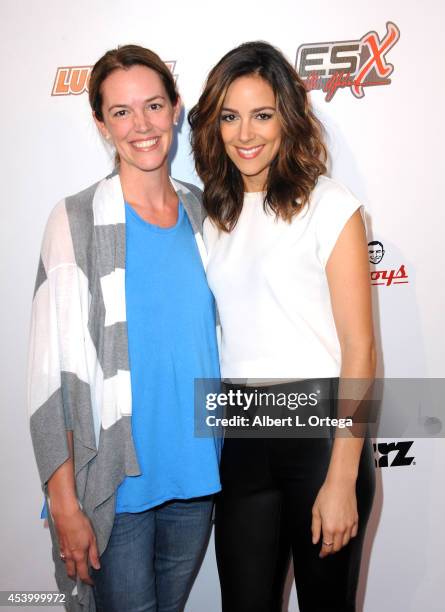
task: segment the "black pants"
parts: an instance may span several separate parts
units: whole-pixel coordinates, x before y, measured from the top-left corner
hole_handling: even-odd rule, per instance
[[[362,546],[367,522],[372,504],[375,485],[374,462],[370,440],[366,438],[362,453],[356,489],[359,519],[358,535],[345,547],[333,555],[319,559],[321,544],[313,545],[311,539],[311,512],[314,501],[325,478],[330,459],[333,439],[225,439],[221,467],[222,493],[217,496],[215,534],[217,561],[221,584],[223,612],[281,612],[282,594],[291,553],[293,557],[296,586],[300,612],[354,612]]]

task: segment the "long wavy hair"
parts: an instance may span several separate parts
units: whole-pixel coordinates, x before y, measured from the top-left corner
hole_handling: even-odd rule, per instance
[[[222,231],[231,231],[237,223],[243,205],[244,185],[241,173],[226,153],[220,131],[221,111],[228,88],[239,76],[258,75],[270,84],[276,97],[277,112],[282,129],[280,149],[270,166],[265,187],[264,207],[272,210],[279,217],[289,222],[294,215],[298,214],[307,202],[319,176],[325,173],[327,155],[322,135],[324,130],[311,108],[304,84],[294,69],[278,49],[265,42],[258,41],[245,43],[228,52],[210,72],[198,102],[189,112],[188,119],[191,129],[191,144],[194,155],[196,170],[204,185],[203,202],[208,215]]]

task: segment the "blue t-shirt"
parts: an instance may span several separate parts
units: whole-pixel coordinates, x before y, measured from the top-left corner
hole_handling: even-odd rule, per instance
[[[132,391],[132,430],[137,456],[142,474],[138,476],[127,476],[117,490],[116,512],[139,512],[173,499],[185,499],[208,495],[220,491],[219,464],[221,440],[215,437],[198,438],[194,436],[194,378],[219,378],[219,363],[215,327],[215,307],[213,295],[208,287],[205,274],[191,225],[180,202],[177,223],[171,228],[161,228],[145,221],[126,203],[126,303],[129,355]]]

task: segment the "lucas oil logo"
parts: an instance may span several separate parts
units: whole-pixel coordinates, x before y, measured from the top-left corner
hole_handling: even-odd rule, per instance
[[[61,67],[57,68],[56,74],[51,95],[53,96],[78,95],[88,91],[88,85],[92,69],[92,66],[72,66],[70,67]],[[173,75],[176,81],[177,76],[174,72],[176,61],[166,61],[165,63]]]
[[[88,84],[92,68],[92,66],[78,66],[74,67],[58,67],[51,95],[55,96],[66,95],[78,95],[88,90]]]
[[[305,84],[307,91],[322,90],[326,95],[325,100],[329,103],[340,88],[349,88],[356,98],[363,98],[365,94],[365,88],[391,84],[390,76],[394,70],[394,66],[387,61],[386,56],[398,41],[400,37],[400,30],[393,22],[386,22],[386,33],[381,40],[375,31],[370,31],[357,40],[303,44],[297,49],[296,69]]]

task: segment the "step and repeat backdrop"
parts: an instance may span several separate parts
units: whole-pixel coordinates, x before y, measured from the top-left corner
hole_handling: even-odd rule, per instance
[[[113,155],[96,131],[86,97],[91,66],[105,51],[120,44],[135,43],[154,49],[174,73],[184,104],[171,163],[172,176],[198,184],[190,154],[186,113],[197,99],[209,69],[227,51],[245,40],[266,40],[282,50],[305,81],[317,114],[325,125],[330,157],[330,175],[346,184],[365,205],[380,377],[402,379],[428,379],[416,397],[418,433],[393,426],[389,435],[383,428],[375,439],[377,494],[368,532],[360,583],[360,608],[366,612],[437,612],[444,609],[443,517],[445,506],[445,442],[443,438],[440,395],[429,387],[444,375],[443,343],[444,281],[442,254],[444,219],[443,192],[443,103],[444,99],[442,33],[445,10],[441,0],[392,0],[370,3],[359,0],[313,0],[309,3],[296,0],[203,2],[172,0],[162,3],[146,0],[44,0],[3,0],[0,9],[2,84],[2,140],[0,148],[2,174],[1,275],[1,396],[2,500],[1,508],[0,589],[55,589],[49,535],[39,517],[42,499],[28,431],[25,396],[26,351],[32,293],[42,232],[50,210],[60,198],[78,191],[106,175],[113,167]],[[218,612],[221,608],[212,540],[189,601],[187,612]],[[383,410],[386,415],[404,408],[395,384],[384,393]],[[289,577],[285,610],[298,611],[294,587]]]

